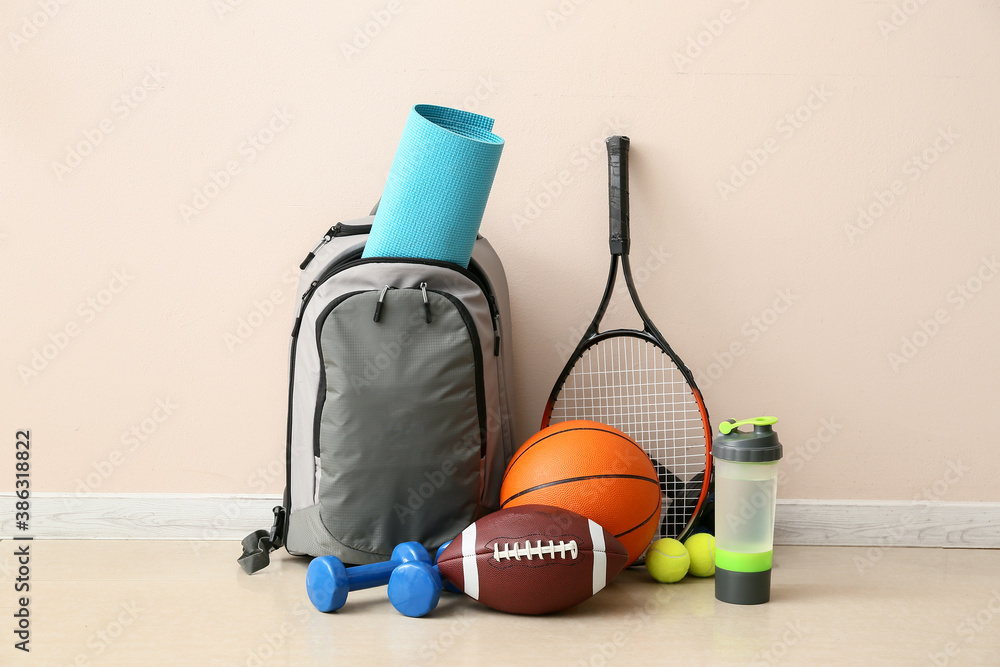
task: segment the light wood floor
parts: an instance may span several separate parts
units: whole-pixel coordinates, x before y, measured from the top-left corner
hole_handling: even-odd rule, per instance
[[[0,665],[192,665],[214,667],[277,665],[453,665],[652,665],[1000,665],[1000,551],[964,550],[777,547],[771,603],[755,607],[730,606],[714,600],[713,579],[691,579],[672,585],[656,584],[640,568],[624,572],[610,587],[586,603],[564,613],[540,618],[498,614],[463,596],[445,596],[437,610],[421,620],[397,615],[380,589],[352,593],[344,610],[325,615],[313,610],[303,590],[307,560],[280,555],[269,568],[251,577],[237,566],[238,544],[229,542],[37,541],[31,543],[31,654],[13,650],[14,605],[15,541],[0,542],[0,637]]]

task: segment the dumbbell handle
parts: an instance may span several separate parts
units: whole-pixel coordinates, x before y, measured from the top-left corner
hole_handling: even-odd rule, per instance
[[[382,562],[356,566],[345,568],[349,589],[353,591],[386,585],[394,569],[406,561],[398,560],[391,560]]]
[[[429,563],[431,559],[422,544],[415,542],[399,544],[393,553],[394,558],[387,561],[355,566],[345,568],[349,591],[359,590],[386,585],[394,569],[405,562],[413,562],[417,560]],[[404,550],[408,552],[406,557],[400,558],[399,553]]]
[[[318,610],[325,612],[334,611],[342,607],[346,601],[348,592],[385,585],[389,582],[392,572],[400,565],[410,562],[430,563],[430,556],[421,544],[413,542],[399,544],[393,551],[393,558],[389,561],[346,568],[340,560],[332,556],[326,556],[314,559],[307,570],[306,585],[308,596]]]

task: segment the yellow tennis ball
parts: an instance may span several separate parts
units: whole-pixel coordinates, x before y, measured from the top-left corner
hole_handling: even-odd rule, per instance
[[[691,561],[687,551],[683,544],[677,540],[669,538],[663,538],[653,543],[647,550],[645,560],[646,567],[653,578],[662,583],[673,583],[682,580],[687,573]]]
[[[715,539],[710,533],[698,533],[685,540],[684,545],[690,556],[690,574],[697,577],[709,577],[715,574]]]

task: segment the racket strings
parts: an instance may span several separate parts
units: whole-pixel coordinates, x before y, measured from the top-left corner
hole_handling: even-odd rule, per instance
[[[587,349],[570,371],[553,405],[549,423],[581,419],[593,420],[615,427],[632,437],[653,459],[664,490],[660,528],[656,537],[675,537],[683,531],[697,507],[706,461],[706,429],[698,402],[684,375],[665,351],[651,341],[633,336],[615,336],[603,340]]]

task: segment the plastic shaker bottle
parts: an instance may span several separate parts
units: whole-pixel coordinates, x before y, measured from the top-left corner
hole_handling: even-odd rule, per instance
[[[716,598],[722,602],[750,605],[769,601],[778,467],[778,462],[782,455],[782,447],[772,427],[777,421],[777,417],[759,417],[741,421],[729,420],[719,425],[720,433],[713,442],[713,455],[715,459]],[[753,431],[740,431],[740,426],[753,425]]]

